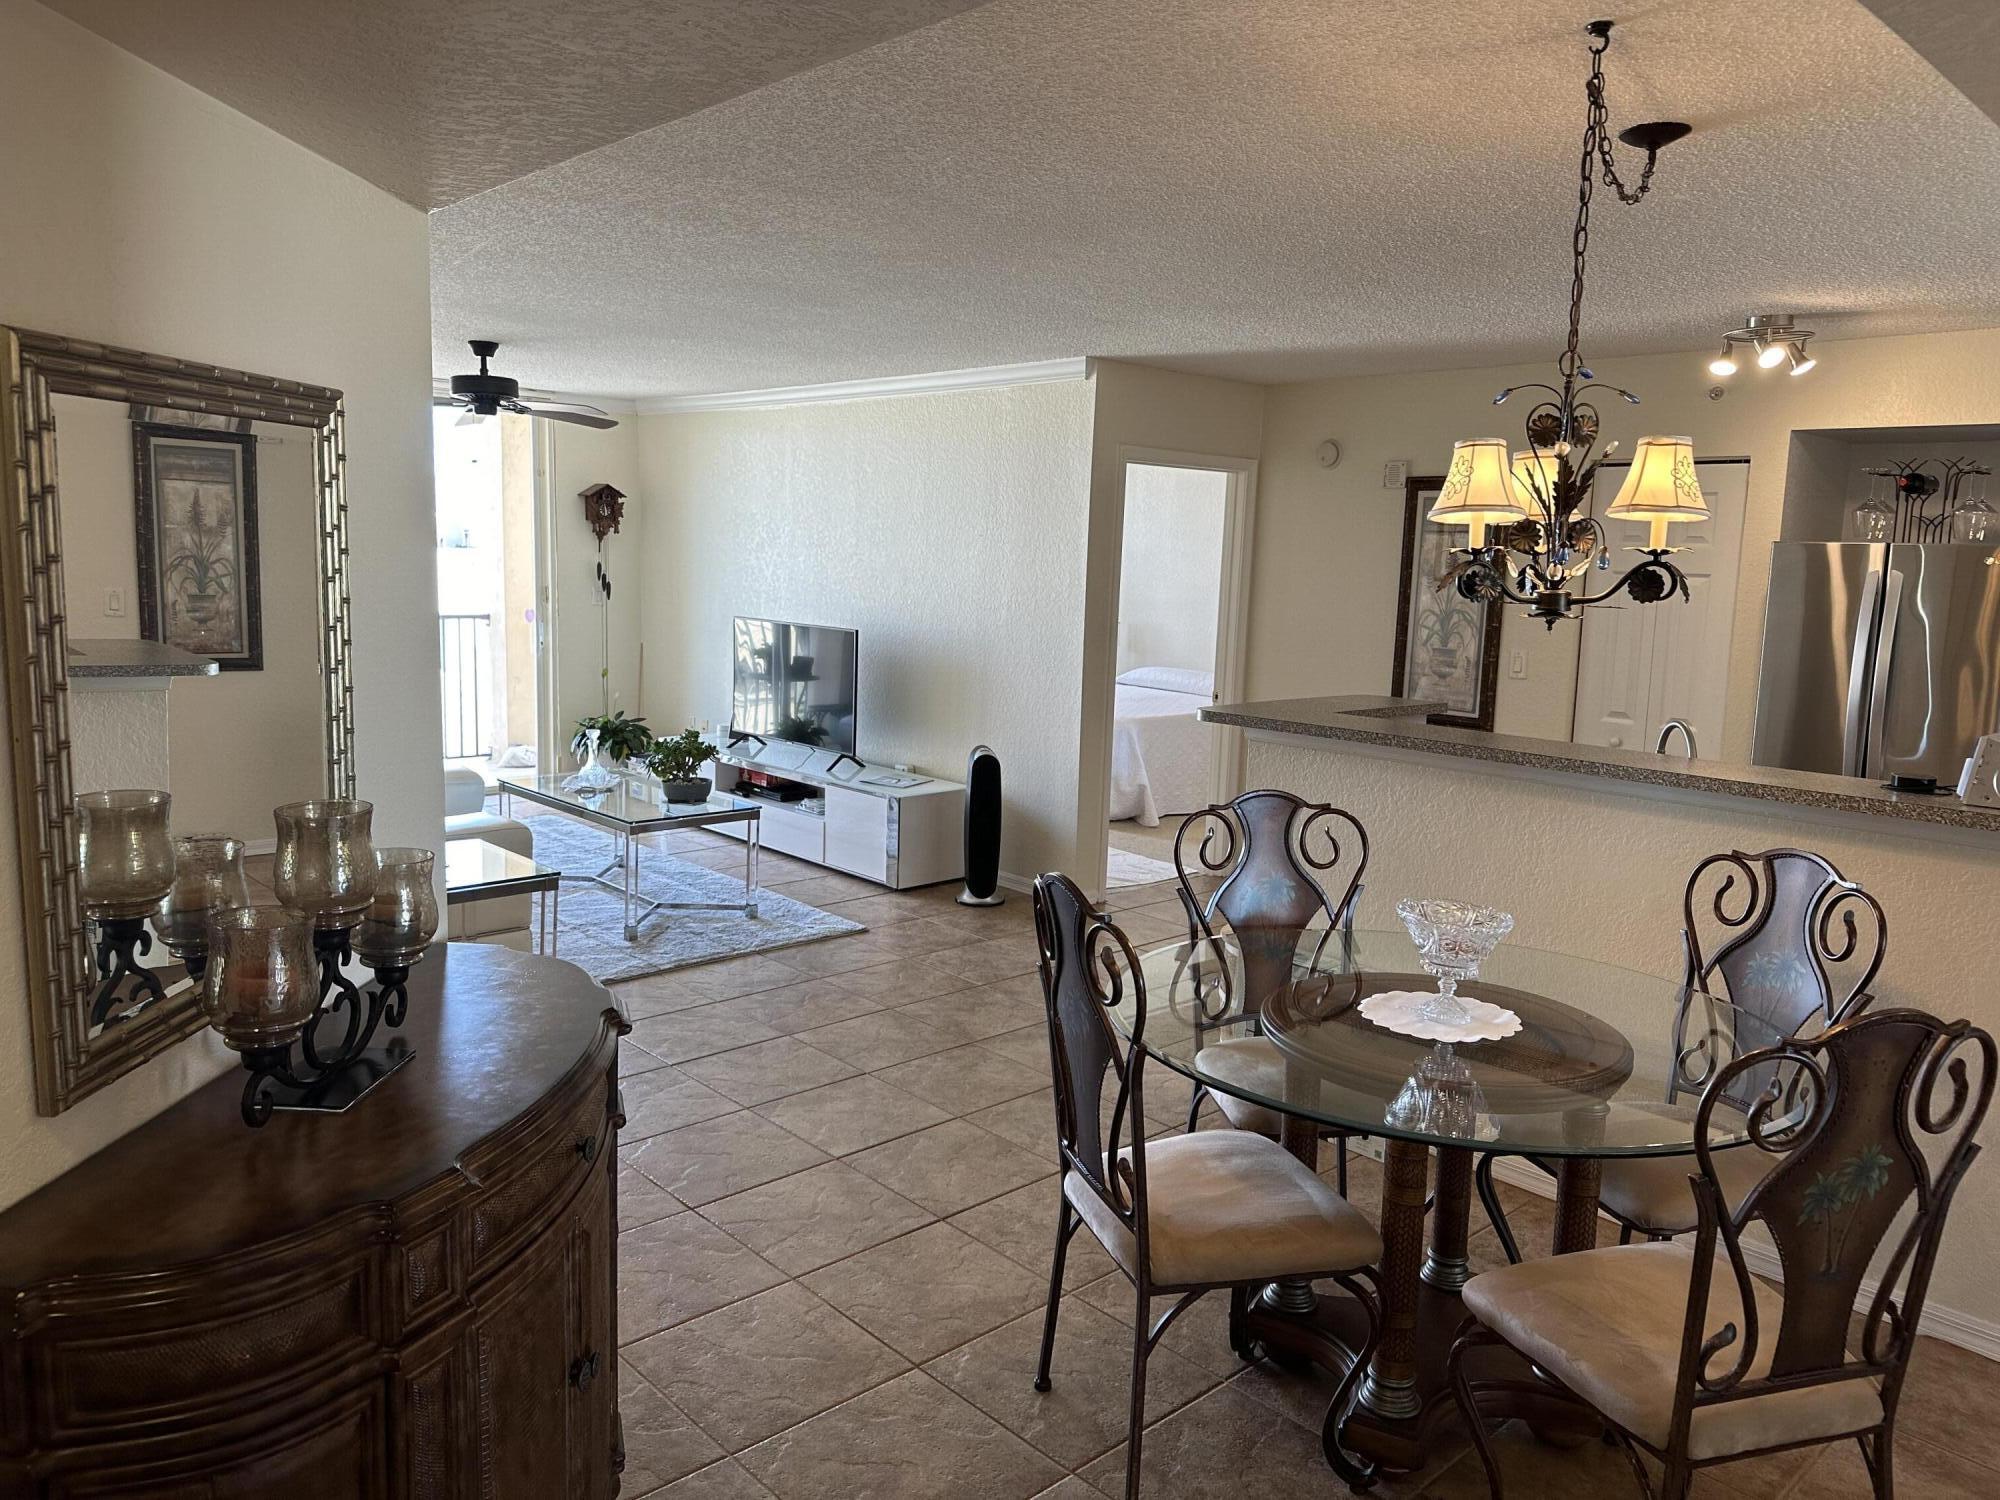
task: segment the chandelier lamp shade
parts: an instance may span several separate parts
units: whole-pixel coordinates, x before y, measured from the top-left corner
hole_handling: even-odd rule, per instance
[[[1804,375],[1816,367],[1817,361],[1808,351],[1807,344],[1816,336],[1813,330],[1798,328],[1792,314],[1753,314],[1746,317],[1743,326],[1725,332],[1720,353],[1707,366],[1710,375],[1725,378],[1736,373],[1740,365],[1739,354],[1747,351],[1760,369],[1773,369],[1787,364],[1791,376]]]
[[[1496,407],[1525,392],[1540,393],[1525,415],[1526,448],[1511,453],[1504,438],[1479,439],[1455,444],[1451,466],[1429,517],[1441,525],[1468,527],[1467,542],[1437,587],[1453,587],[1464,599],[1520,603],[1549,627],[1622,594],[1641,605],[1690,594],[1688,583],[1667,545],[1667,526],[1707,514],[1693,470],[1692,444],[1682,436],[1641,438],[1632,469],[1605,519],[1648,523],[1650,542],[1630,569],[1594,595],[1583,587],[1590,568],[1610,569],[1608,536],[1588,505],[1599,466],[1618,446],[1610,443],[1593,457],[1601,420],[1590,393],[1602,391],[1635,406],[1638,395],[1596,379],[1580,356],[1581,323],[1592,201],[1600,182],[1626,204],[1637,204],[1650,190],[1659,151],[1690,133],[1688,124],[1668,120],[1637,124],[1619,133],[1616,140],[1645,153],[1637,183],[1628,186],[1617,170],[1609,128],[1602,61],[1610,41],[1610,20],[1588,24],[1590,69],[1576,204],[1567,340],[1557,366],[1558,383],[1529,383],[1504,389],[1493,399]]]

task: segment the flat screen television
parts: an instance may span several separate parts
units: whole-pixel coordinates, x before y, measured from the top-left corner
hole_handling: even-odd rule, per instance
[[[732,734],[813,746],[852,756],[856,754],[857,634],[854,630],[738,616],[733,622]]]

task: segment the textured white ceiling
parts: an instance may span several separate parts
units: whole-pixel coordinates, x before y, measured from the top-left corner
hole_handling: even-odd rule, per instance
[[[1575,0],[999,0],[989,5],[551,168],[433,216],[434,324],[440,369],[457,368],[465,336],[500,337],[512,372],[540,386],[640,396],[745,389],[1096,353],[1263,381],[1552,357],[1563,335],[1585,49]],[[1696,347],[1752,310],[1797,311],[1824,334],[1848,336],[2000,323],[2000,129],[1855,0],[1680,0],[1647,6],[1620,23],[1607,64],[1614,127],[1659,116],[1691,119],[1698,132],[1664,157],[1653,196],[1635,209],[1599,197],[1585,327],[1587,355]]]
[[[1990,117],[2000,119],[2000,5],[1993,0],[1863,0],[1867,7],[1946,76]]]
[[[46,5],[417,206],[438,207],[984,2],[973,0],[424,0],[43,0]]]

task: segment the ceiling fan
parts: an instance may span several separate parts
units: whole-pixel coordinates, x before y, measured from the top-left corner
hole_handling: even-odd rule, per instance
[[[605,430],[617,426],[617,420],[594,406],[535,398],[521,398],[517,380],[488,372],[488,362],[499,350],[497,341],[476,339],[469,341],[472,352],[480,360],[478,373],[451,377],[449,396],[434,396],[434,405],[464,408],[460,426],[503,411],[543,417]]]

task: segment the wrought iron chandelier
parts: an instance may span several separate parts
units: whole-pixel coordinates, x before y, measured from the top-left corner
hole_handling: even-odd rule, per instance
[[[1543,392],[1526,416],[1527,449],[1510,453],[1506,439],[1490,438],[1458,443],[1430,520],[1469,527],[1467,545],[1439,583],[1472,600],[1506,600],[1528,606],[1528,614],[1549,626],[1623,593],[1638,604],[1689,596],[1689,584],[1667,545],[1668,525],[1707,516],[1688,437],[1641,437],[1624,483],[1605,518],[1650,523],[1649,542],[1637,563],[1596,595],[1583,591],[1589,568],[1610,569],[1608,534],[1587,506],[1599,466],[1618,446],[1613,442],[1592,458],[1601,423],[1589,393],[1605,390],[1634,406],[1640,403],[1635,393],[1596,380],[1578,352],[1592,201],[1599,178],[1624,204],[1637,204],[1651,188],[1658,151],[1688,134],[1691,126],[1670,120],[1635,125],[1619,133],[1618,140],[1646,153],[1637,185],[1628,187],[1617,171],[1607,122],[1602,61],[1613,23],[1602,19],[1588,25],[1590,65],[1575,222],[1567,343],[1558,363],[1561,384],[1532,383],[1505,388],[1493,400],[1497,407],[1524,390]]]

